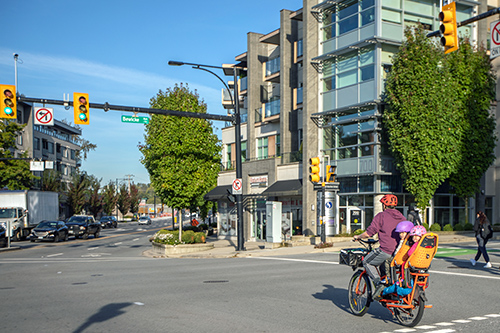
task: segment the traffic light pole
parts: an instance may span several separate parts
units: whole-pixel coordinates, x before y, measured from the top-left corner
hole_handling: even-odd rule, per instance
[[[235,122],[235,116],[230,116],[209,114],[180,111],[161,109],[147,108],[115,105],[111,105],[107,102],[103,104],[97,103],[89,103],[89,107],[95,109],[102,109],[107,112],[111,110],[116,111],[140,113],[157,114],[184,117],[204,119],[210,120]],[[36,103],[68,106],[72,106],[73,102],[69,101],[38,98],[33,98],[20,96],[16,99],[21,102]]]

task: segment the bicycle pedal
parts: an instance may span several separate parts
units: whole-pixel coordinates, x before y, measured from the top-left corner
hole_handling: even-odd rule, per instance
[[[429,305],[425,305],[424,308],[431,308],[434,306],[430,304]]]

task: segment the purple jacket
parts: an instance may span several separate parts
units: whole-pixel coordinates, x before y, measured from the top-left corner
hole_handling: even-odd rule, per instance
[[[386,209],[386,210],[376,215],[372,221],[370,225],[366,230],[367,234],[371,237],[378,233],[380,248],[382,251],[390,255],[392,255],[396,248],[398,244],[399,236],[395,229],[398,223],[407,219],[396,209]]]

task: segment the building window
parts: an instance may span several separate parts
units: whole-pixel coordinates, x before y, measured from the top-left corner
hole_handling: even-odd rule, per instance
[[[323,39],[324,41],[352,31],[360,27],[373,23],[375,20],[375,0],[362,0],[364,1],[352,2],[347,2],[337,3],[324,12],[323,23]]]
[[[76,153],[74,149],[71,149],[70,154],[70,158],[73,160],[77,159],[76,158]]]
[[[247,159],[247,143],[246,141],[242,141],[241,144],[241,158],[242,162],[246,161]]]
[[[50,154],[54,154],[54,143],[52,142],[48,142],[48,149],[47,149]]]
[[[226,169],[232,169],[231,164],[232,166],[231,159],[231,144],[227,144],[229,145],[226,145]]]
[[[265,63],[266,76],[269,76],[280,71],[280,57],[276,57],[278,58],[271,59]]]
[[[258,138],[257,141],[257,158],[260,159],[264,159],[268,158],[268,138],[266,137],[262,138]]]
[[[276,151],[275,156],[280,156],[281,154],[281,149],[280,138],[280,134],[277,134],[276,137]]]
[[[323,65],[323,92],[338,89],[362,82],[375,79],[375,69],[374,65],[375,59],[375,49],[373,46],[369,46],[356,51],[350,52],[344,55],[338,57],[334,60],[325,61]]]
[[[36,137],[35,137],[33,141],[33,149],[36,150],[40,150],[40,139]]]

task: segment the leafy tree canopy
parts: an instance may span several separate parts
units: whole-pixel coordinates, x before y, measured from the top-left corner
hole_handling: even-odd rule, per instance
[[[417,204],[421,209],[425,208],[439,186],[445,179],[450,178],[454,186],[463,181],[462,176],[468,177],[469,182],[459,189],[463,195],[471,195],[471,188],[477,188],[477,177],[468,172],[471,167],[463,164],[465,159],[471,158],[471,154],[477,154],[476,158],[480,158],[478,177],[483,174],[491,162],[488,158],[493,152],[491,144],[474,149],[484,151],[479,153],[473,151],[471,144],[485,137],[490,141],[494,135],[491,120],[487,115],[491,98],[492,82],[489,73],[490,67],[486,59],[480,53],[472,54],[473,50],[462,42],[459,53],[444,55],[441,47],[426,37],[426,32],[420,27],[406,27],[405,40],[397,54],[393,58],[393,67],[387,79],[385,99],[388,105],[384,113],[384,124],[388,134],[388,141],[405,184],[406,189],[415,196]],[[482,133],[476,132],[476,126],[487,127]],[[483,119],[482,124],[477,124],[478,118]],[[473,117],[472,113],[481,114]],[[465,60],[469,55],[471,59]]]
[[[25,190],[30,188],[33,180],[39,178],[32,175],[30,170],[29,161],[25,160],[2,160],[0,163],[0,188],[6,187],[11,190]],[[12,153],[16,146],[16,139],[22,130],[24,126],[12,121],[4,120],[0,122],[0,158],[9,159],[14,157]],[[28,158],[28,153],[24,152],[20,157]]]
[[[184,208],[201,205],[203,195],[216,185],[218,173],[220,169],[221,147],[209,121],[201,119],[160,115],[153,115],[150,123],[146,125],[145,144],[139,148],[143,155],[142,161],[149,173],[152,185],[156,193],[164,203],[171,207]],[[190,91],[188,87],[181,84],[160,92],[150,100],[151,107],[156,108],[201,113],[206,113],[206,105],[196,92]]]

